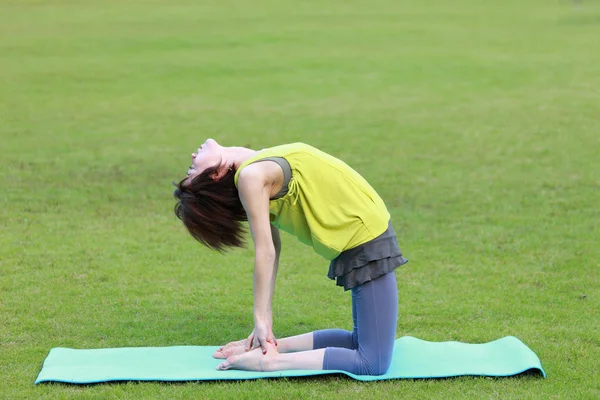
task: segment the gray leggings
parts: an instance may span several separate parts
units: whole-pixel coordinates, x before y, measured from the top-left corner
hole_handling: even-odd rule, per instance
[[[341,370],[360,375],[380,375],[385,374],[390,366],[396,332],[396,327],[398,315],[398,297],[395,270],[382,276],[351,289],[352,297],[353,332],[337,329],[322,330],[313,332],[313,349],[326,348],[323,363],[323,370]]]

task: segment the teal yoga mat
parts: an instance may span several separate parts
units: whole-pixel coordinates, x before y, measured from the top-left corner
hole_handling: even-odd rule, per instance
[[[78,384],[84,384],[114,381],[186,381],[209,380],[240,380],[266,378],[294,377],[341,373],[358,380],[365,381],[408,378],[442,378],[466,375],[499,377],[516,375],[529,370],[538,370],[545,378],[545,373],[536,354],[517,338],[510,336],[485,344],[471,344],[456,342],[430,342],[407,336],[396,340],[392,363],[387,373],[381,376],[361,376],[342,371],[291,370],[271,372],[217,371],[216,366],[222,361],[211,358],[218,346],[193,346],[124,348],[81,350],[54,347],[50,352],[35,383],[51,381]]]

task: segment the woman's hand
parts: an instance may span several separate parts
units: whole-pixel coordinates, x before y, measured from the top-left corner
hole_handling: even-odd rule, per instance
[[[255,327],[253,332],[248,338],[246,342],[246,352],[260,347],[263,353],[266,354],[268,349],[267,343],[270,343],[276,346],[277,344],[276,338],[274,336],[272,330],[272,323],[265,321],[255,321]]]
[[[262,323],[255,326],[255,330],[253,332],[248,338],[236,341],[230,342],[225,345],[218,348],[213,355],[214,358],[221,359],[225,359],[234,355],[239,355],[254,349],[260,347],[264,355],[266,352],[267,343],[271,343],[273,345],[277,346],[277,341],[272,332],[271,328],[272,324],[268,323]],[[258,326],[262,327],[257,330]],[[264,339],[261,341],[261,337]]]

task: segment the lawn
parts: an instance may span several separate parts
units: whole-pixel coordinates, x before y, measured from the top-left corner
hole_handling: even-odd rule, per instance
[[[583,399],[599,397],[600,321],[600,3],[594,0],[524,1],[286,1],[0,1],[0,397],[8,399],[137,398],[445,398]],[[33,383],[51,347],[98,348],[136,346],[216,345],[247,336],[252,328],[252,248],[219,255],[196,244],[173,214],[172,182],[185,175],[192,151],[209,136],[225,144],[260,148],[293,141],[305,141],[347,161],[373,184],[389,207],[401,247],[411,262],[398,271],[400,313],[397,336],[409,335],[433,341],[487,342],[509,334],[519,337],[539,355],[548,376],[414,380],[361,383],[339,376],[301,379],[200,383],[131,383],[78,386]],[[282,337],[328,327],[351,328],[350,296],[326,278],[328,263],[286,234],[274,304],[275,334]]]

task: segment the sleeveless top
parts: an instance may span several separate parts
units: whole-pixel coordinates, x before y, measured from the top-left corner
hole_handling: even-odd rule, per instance
[[[311,146],[301,143],[295,143],[264,149],[241,164],[236,172],[234,180],[237,187],[239,174],[243,168],[252,163],[274,157],[283,158],[288,162],[292,171],[287,193],[283,197],[270,200],[270,221],[272,225],[297,237],[301,242],[313,247],[316,253],[329,260],[333,260],[343,252],[375,239],[387,230],[390,215],[382,200],[372,187],[354,170],[342,161]]]
[[[337,286],[343,286],[346,291],[390,272],[409,261],[403,255],[398,245],[395,233],[388,216],[387,229],[381,234],[354,247],[347,248],[330,261],[328,277],[336,282]],[[271,223],[282,219],[275,212],[281,209],[281,206],[273,207],[273,203],[277,204],[277,200],[285,198],[289,191],[293,175],[292,167],[287,158],[280,156],[272,156],[268,154],[288,154],[285,150],[291,150],[293,145],[297,150],[307,145],[296,144],[288,145],[283,149],[279,146],[275,148],[264,150],[241,165],[238,171],[251,163],[265,161],[273,161],[280,165],[284,174],[284,181],[281,189],[270,201],[271,217]],[[303,173],[308,177],[304,168],[296,166],[296,174]],[[330,205],[331,209],[329,211],[333,213],[338,204]],[[304,150],[317,150],[306,146]],[[238,177],[236,172],[235,182],[237,187]],[[314,179],[318,181],[321,175],[316,175]]]

